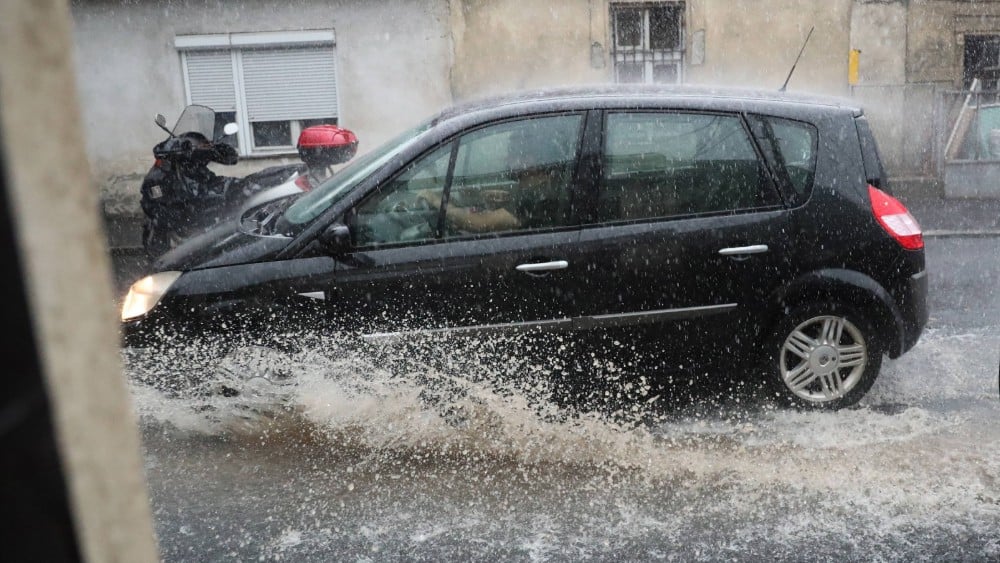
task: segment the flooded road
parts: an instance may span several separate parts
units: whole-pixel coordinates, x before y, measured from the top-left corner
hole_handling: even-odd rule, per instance
[[[324,341],[306,351],[287,355],[246,348],[224,372],[234,377],[293,375],[294,383],[252,377],[239,397],[171,397],[144,383],[153,360],[132,353],[125,358],[143,434],[147,475],[163,560],[408,561],[473,560],[577,561],[582,560],[750,561],[769,560],[998,561],[1000,554],[1000,407],[997,384],[1000,365],[1000,262],[995,238],[929,240],[927,247],[931,286],[932,320],[918,345],[901,359],[885,362],[879,380],[857,408],[831,413],[800,412],[775,407],[762,396],[677,383],[668,402],[659,393],[631,387],[634,398],[603,410],[576,412],[546,401],[546,389],[523,382],[489,386],[479,381],[492,372],[523,374],[539,367],[517,361],[471,365],[461,394],[443,408],[425,399],[434,382],[411,363],[402,373],[381,358],[339,353],[336,341]]]

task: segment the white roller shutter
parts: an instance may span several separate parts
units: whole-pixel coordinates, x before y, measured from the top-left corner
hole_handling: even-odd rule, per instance
[[[242,62],[243,84],[249,122],[279,121],[329,117],[337,117],[337,91],[335,53],[333,47],[307,47],[282,49],[248,49],[240,51]]]
[[[234,87],[232,53],[228,51],[194,51],[184,53],[188,84],[191,103],[205,105],[219,112],[236,111],[236,96]]]

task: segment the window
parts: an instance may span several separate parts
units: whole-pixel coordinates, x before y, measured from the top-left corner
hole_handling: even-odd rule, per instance
[[[214,35],[180,36],[175,39],[175,45],[181,53],[187,102],[209,106],[227,120],[236,122],[240,127],[235,143],[242,155],[259,155],[293,151],[301,128],[321,123],[337,124],[339,116],[338,106],[334,36],[332,31],[306,31],[300,32],[245,33]]]
[[[766,182],[765,171],[739,117],[727,114],[651,113],[612,113],[607,116],[600,205],[604,220],[627,220],[745,209],[775,202],[776,195]]]
[[[355,245],[364,246],[420,241],[443,236],[461,236],[563,226],[571,221],[570,183],[578,154],[583,120],[580,114],[541,117],[500,123],[474,130],[420,158],[381,190],[358,206],[350,222]],[[441,209],[446,213],[441,221]]]
[[[611,4],[613,58],[615,81],[630,83],[679,83],[682,79],[684,45],[683,22],[684,2],[663,2],[644,4]]]
[[[582,125],[582,115],[563,115],[508,122],[481,129],[462,137],[458,150],[455,169],[450,189],[446,233],[453,235],[562,226],[568,223],[570,215],[570,183],[577,155]]]
[[[811,187],[815,175],[817,136],[816,128],[811,124],[774,117],[752,116],[751,119],[759,122],[763,132],[766,153],[772,154],[777,163],[788,174],[788,182],[795,191],[795,198],[802,201]]]
[[[452,142],[435,150],[406,169],[402,174],[356,208],[350,223],[354,244],[362,247],[382,244],[420,241],[435,237],[440,213],[440,203],[446,183],[449,161],[454,148]]]
[[[1000,78],[1000,35],[968,35],[964,37],[963,84],[966,89],[970,88],[974,79],[979,78],[981,89],[987,91],[994,91],[998,89],[998,78]]]

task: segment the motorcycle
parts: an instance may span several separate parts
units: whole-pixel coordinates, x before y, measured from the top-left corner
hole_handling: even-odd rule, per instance
[[[352,131],[329,124],[314,125],[301,130],[296,147],[302,162],[269,167],[241,178],[218,176],[207,167],[210,161],[230,166],[238,161],[238,152],[223,140],[239,131],[236,123],[225,123],[209,106],[191,105],[184,110],[172,129],[167,129],[165,117],[158,113],[154,122],[170,136],[155,146],[153,152],[156,159],[141,185],[141,205],[146,217],[143,232],[143,244],[148,256],[153,259],[188,238],[206,230],[226,219],[276,200],[302,193],[325,181],[333,174],[333,166],[350,160],[357,152],[358,138]]]
[[[145,216],[142,239],[148,258],[153,259],[187,239],[206,230],[236,213],[253,196],[269,188],[282,185],[308,173],[308,166],[304,163],[270,167],[241,178],[216,175],[208,166],[209,162],[232,166],[238,162],[238,154],[235,148],[223,140],[239,131],[236,123],[226,123],[208,106],[188,105],[172,128],[168,130],[164,115],[157,113],[154,122],[170,136],[153,147],[154,164],[146,174],[140,187],[140,204]]]

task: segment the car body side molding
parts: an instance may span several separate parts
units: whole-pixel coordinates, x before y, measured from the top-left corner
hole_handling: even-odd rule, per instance
[[[390,340],[410,336],[459,335],[475,335],[518,332],[540,331],[544,332],[631,326],[719,314],[736,309],[738,305],[734,303],[726,304],[668,309],[579,317],[524,322],[427,329],[373,333],[362,335],[363,339],[371,341]]]

